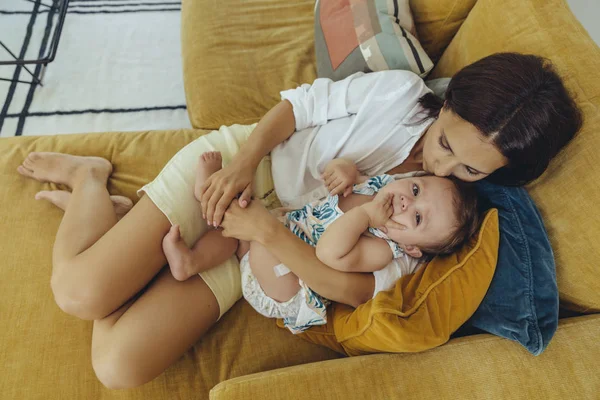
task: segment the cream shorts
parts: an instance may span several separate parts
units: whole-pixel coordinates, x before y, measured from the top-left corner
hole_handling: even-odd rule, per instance
[[[252,132],[256,124],[247,126],[237,125],[222,128],[200,137],[187,145],[172,158],[154,180],[137,191],[139,197],[144,192],[165,215],[173,225],[178,224],[184,241],[190,248],[209,228],[202,218],[201,206],[194,196],[195,175],[199,156],[206,151],[221,151],[224,166],[228,164]],[[242,296],[239,264],[234,254],[230,259],[220,265],[199,274],[216,297],[220,310],[219,318],[233,306]],[[254,197],[261,200],[268,207],[278,203],[274,193],[270,167],[270,157],[265,157],[258,166],[254,182]]]

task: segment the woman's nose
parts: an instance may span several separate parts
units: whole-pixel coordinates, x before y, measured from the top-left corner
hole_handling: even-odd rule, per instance
[[[437,160],[434,166],[434,173],[436,176],[445,177],[450,175],[454,166],[451,160],[445,159],[441,159],[443,160]]]

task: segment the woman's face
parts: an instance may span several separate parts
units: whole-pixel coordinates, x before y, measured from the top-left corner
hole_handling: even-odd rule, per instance
[[[461,118],[452,111],[442,108],[438,119],[433,123],[425,134],[423,152],[423,169],[438,176],[448,176],[452,175],[464,181],[476,181],[486,177],[496,170],[506,165],[508,161],[493,144],[489,143],[489,138],[484,137],[475,126]]]

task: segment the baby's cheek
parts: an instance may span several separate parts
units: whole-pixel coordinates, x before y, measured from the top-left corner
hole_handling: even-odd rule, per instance
[[[400,230],[391,228],[392,229],[388,229],[387,235],[389,239],[390,239],[397,243],[403,243],[405,238],[404,237],[403,233],[405,232]]]

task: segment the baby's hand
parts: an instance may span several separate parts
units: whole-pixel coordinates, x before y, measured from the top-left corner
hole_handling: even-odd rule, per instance
[[[393,198],[393,194],[388,192],[379,192],[372,201],[361,206],[367,214],[369,219],[369,225],[371,228],[382,229],[385,231],[385,225],[389,220],[393,213],[393,206],[392,202]]]
[[[357,180],[359,174],[355,164],[349,161],[341,159],[335,159],[328,163],[323,174],[321,176],[327,188],[332,196],[341,194],[345,197],[352,193],[352,189]]]

